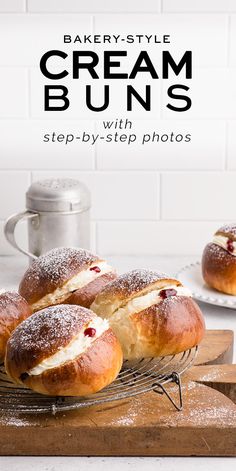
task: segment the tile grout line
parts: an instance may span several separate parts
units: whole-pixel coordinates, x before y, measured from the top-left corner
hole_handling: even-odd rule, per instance
[[[27,83],[28,93],[28,120],[31,121],[31,72],[29,67],[27,70],[27,79],[28,85]]]
[[[106,224],[112,223],[112,224],[116,223],[127,224],[139,223],[144,224],[151,224],[149,223],[159,224],[163,225],[171,223],[172,224],[192,224],[194,223],[199,224],[217,223],[222,222],[222,218],[216,219],[172,219],[166,218],[162,220],[152,219],[107,219],[95,218],[91,218],[91,222],[95,224],[99,223]],[[235,218],[231,218],[230,217],[229,222],[235,222]],[[5,219],[1,217],[0,218],[0,223],[5,221]]]
[[[225,144],[224,167],[224,171],[230,170],[228,168],[228,161],[229,141],[229,123],[230,122],[226,121],[225,126]],[[232,173],[232,170],[231,171]]]
[[[93,171],[97,171],[98,169],[98,148],[97,143],[96,143],[93,150]],[[95,15],[92,15],[91,18],[91,27],[92,35],[96,34],[95,33]],[[93,129],[96,135],[97,131],[97,120],[95,119],[93,119]],[[95,231],[95,235],[96,245],[97,243],[97,235]],[[95,43],[92,48],[93,51],[95,51]]]
[[[227,22],[227,67],[230,68],[230,64],[231,46],[231,17],[232,16],[228,15]]]
[[[98,167],[98,144],[96,141],[94,148],[94,170],[96,171],[101,170]],[[97,122],[95,119],[94,124],[94,128],[95,136],[98,132],[98,129]]]
[[[102,175],[115,174],[121,176],[126,172],[130,175],[132,172],[135,176],[139,176],[142,174],[146,176],[151,176],[154,172],[158,172],[177,175],[182,174],[199,174],[199,176],[204,173],[208,176],[212,174],[217,175],[228,174],[225,170],[220,169],[214,170],[216,169],[180,169],[182,170],[176,169],[161,169],[153,168],[148,170],[144,169],[136,170],[138,169],[122,169],[118,168],[120,169],[108,170],[98,169],[97,174]],[[93,169],[87,169],[73,168],[65,169],[67,168],[57,169],[53,168],[49,169],[36,168],[32,171],[39,173],[48,173],[52,172],[61,173],[79,172],[85,175],[93,173]],[[26,171],[30,170],[28,167],[23,169],[19,168],[5,168],[1,170],[8,171],[14,170],[21,171]],[[236,169],[229,172],[236,175]]]
[[[159,217],[161,222],[162,220],[162,173],[160,173],[159,178],[159,183],[160,187],[159,192],[159,196],[160,200],[159,205]]]
[[[26,0],[27,12],[31,15],[37,16],[42,15],[69,15],[73,14],[80,15],[92,15],[92,14],[101,16],[104,15],[108,16],[115,15],[115,16],[122,15],[133,15],[137,16],[148,15],[154,15],[158,16],[162,13],[169,16],[174,15],[186,15],[184,16],[194,15],[198,16],[202,15],[206,15],[208,16],[213,14],[217,16],[231,14],[236,14],[236,9],[217,11],[213,10],[200,10],[196,11],[186,10],[177,11],[175,10],[169,11],[165,11],[162,2],[165,0],[161,0],[160,9],[149,10],[139,11],[140,10],[132,11],[123,10],[117,11],[107,10],[103,11],[93,10],[85,10],[81,11],[77,9],[71,9],[63,11],[63,10],[59,11],[45,10],[31,11],[29,8]],[[25,13],[25,11],[0,11],[0,15],[5,15],[18,14]]]
[[[99,221],[95,221],[95,254],[98,250],[98,225]]]

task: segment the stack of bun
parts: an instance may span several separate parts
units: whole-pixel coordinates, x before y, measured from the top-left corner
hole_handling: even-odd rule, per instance
[[[0,336],[0,352],[5,359],[5,366],[7,373],[12,380],[42,394],[61,396],[84,396],[97,392],[112,382],[117,376],[122,366],[123,359],[137,359],[175,354],[191,348],[200,342],[204,333],[204,321],[200,310],[188,291],[179,281],[160,272],[147,270],[135,270],[117,277],[115,270],[103,259],[83,249],[69,248],[59,248],[51,251],[35,260],[23,276],[19,288],[19,294],[4,293],[2,304],[0,296],[0,318],[6,327]]]

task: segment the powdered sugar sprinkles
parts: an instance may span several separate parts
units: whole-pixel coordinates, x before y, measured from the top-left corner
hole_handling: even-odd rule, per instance
[[[44,357],[46,353],[51,355],[61,348],[67,345],[76,334],[92,319],[97,316],[87,309],[79,306],[64,305],[60,305],[47,308],[34,314],[22,323],[18,327],[14,332],[9,342],[15,348],[20,349],[23,355],[24,351],[28,356],[32,350],[32,356],[38,360],[40,356]]]
[[[161,272],[144,269],[136,269],[121,275],[111,283],[110,283],[103,289],[102,294],[106,295],[108,292],[110,296],[119,294],[119,293],[125,297],[139,292],[145,289],[150,285],[159,281],[171,280],[178,285],[181,283],[176,280],[171,278],[166,274]]]
[[[71,272],[77,268],[78,273],[85,265],[90,264],[96,260],[98,260],[97,256],[84,249],[70,248],[63,248],[57,248],[52,250],[38,258],[29,268],[25,274],[24,279],[28,281],[44,279],[48,280],[52,283],[60,280],[64,281],[71,276]]]
[[[221,233],[226,235],[226,236],[230,235],[234,238],[236,238],[236,223],[232,223],[223,226],[216,231],[216,235],[217,234]]]

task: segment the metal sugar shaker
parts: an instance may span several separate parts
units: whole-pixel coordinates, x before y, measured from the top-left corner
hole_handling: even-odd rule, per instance
[[[6,238],[12,246],[32,259],[34,259],[51,249],[57,247],[63,247],[70,246],[90,249],[90,193],[87,187],[82,183],[73,179],[46,179],[32,184],[29,188],[26,194],[26,211],[20,213],[12,216],[7,220],[4,227],[4,231]],[[28,251],[20,248],[15,239],[15,228],[17,223],[26,218],[28,222]]]

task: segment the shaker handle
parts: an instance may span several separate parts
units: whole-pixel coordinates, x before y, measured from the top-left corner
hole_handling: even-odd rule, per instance
[[[11,216],[6,220],[4,227],[4,233],[6,238],[11,245],[19,251],[32,259],[37,259],[38,257],[33,254],[30,253],[25,250],[18,245],[15,239],[15,232],[16,224],[21,220],[25,219],[38,217],[38,215],[39,214],[28,211],[24,211],[26,212],[19,213]]]

